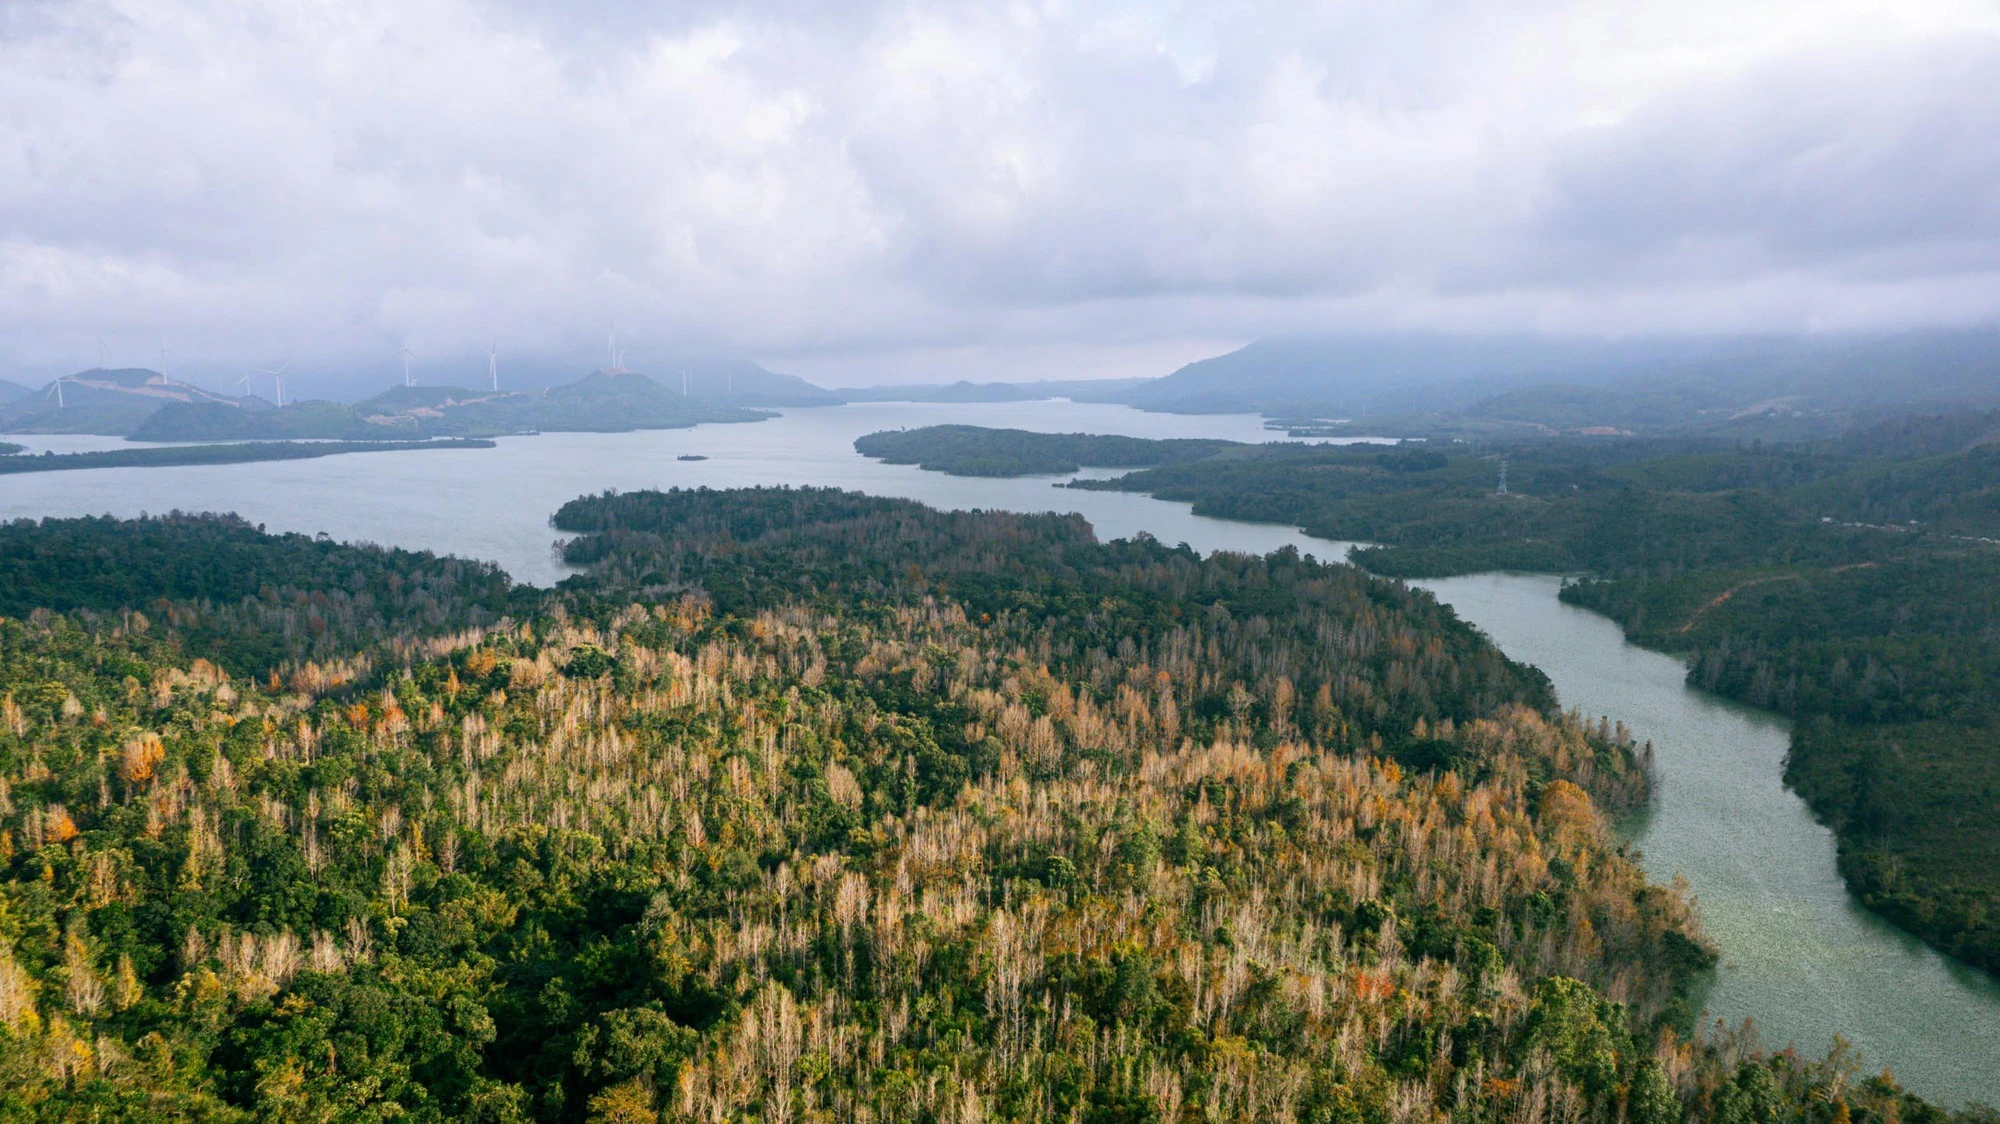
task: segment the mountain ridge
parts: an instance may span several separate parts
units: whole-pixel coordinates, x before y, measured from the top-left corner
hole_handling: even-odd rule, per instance
[[[768,414],[689,395],[677,395],[654,379],[636,372],[599,370],[571,384],[534,391],[478,391],[448,386],[394,386],[352,405],[319,401],[302,402],[267,410],[248,410],[212,403],[180,403],[162,407],[127,435],[135,440],[352,439],[452,436],[492,436],[534,431],[622,431],[653,428],[675,428],[703,423],[762,420]]]
[[[1395,334],[1274,338],[1193,363],[1118,396],[1118,401],[1141,409],[1179,413],[1243,412],[1345,421],[1391,420],[1415,431],[1476,430],[1483,426],[1616,430],[1627,427],[1666,433],[1766,429],[1774,436],[1824,434],[1915,411],[2000,405],[2000,329],[1973,329],[1864,336],[1759,336],[1608,339],[1568,337]]]

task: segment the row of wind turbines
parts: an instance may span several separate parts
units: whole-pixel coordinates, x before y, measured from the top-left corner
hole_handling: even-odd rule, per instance
[[[258,375],[269,377],[273,382],[275,403],[279,408],[285,405],[284,377],[289,365],[288,360],[273,368],[257,368],[245,374],[232,384],[241,388],[246,397],[252,393],[254,378]],[[624,362],[626,350],[618,346],[617,333],[614,324],[607,341],[610,362],[605,372],[612,374],[629,373]],[[397,352],[402,362],[405,388],[415,386],[411,364],[417,353],[407,344]],[[498,356],[496,339],[488,350],[489,372],[489,391],[498,392]],[[60,374],[54,379],[49,392],[59,408],[67,407],[63,387],[73,376]],[[166,347],[163,336],[159,348],[159,370],[162,378],[167,378],[168,358],[177,354]],[[108,349],[104,338],[99,336],[100,368],[108,368]],[[683,395],[688,396],[691,391],[690,375],[685,367],[681,370]],[[733,373],[729,379],[733,391]]]
[[[285,404],[283,376],[289,365],[288,361],[273,369],[258,369],[237,380],[235,385],[243,387],[246,397],[251,391],[251,385],[254,375],[263,374],[273,379],[275,394],[275,404],[282,408]],[[398,353],[402,363],[404,379],[403,384],[406,388],[415,386],[411,364],[417,353],[405,344]],[[488,349],[490,391],[498,392],[497,339]]]
[[[607,340],[610,364],[604,371],[608,374],[625,374],[630,372],[623,361],[627,350],[618,346],[615,324]],[[680,368],[683,397],[691,397],[691,374],[685,365]],[[733,394],[734,372],[728,375],[728,390]]]

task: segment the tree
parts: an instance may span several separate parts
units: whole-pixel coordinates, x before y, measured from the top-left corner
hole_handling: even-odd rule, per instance
[[[654,1108],[652,1091],[644,1081],[634,1078],[612,1086],[591,1097],[588,1104],[590,1124],[656,1124],[658,1115]]]
[[[1619,1047],[1624,1036],[1622,1013],[1582,981],[1560,976],[1547,978],[1538,985],[1530,1010],[1528,1038],[1531,1046],[1546,1049],[1559,1071],[1594,1098],[1604,1098],[1616,1085],[1619,1069]]]

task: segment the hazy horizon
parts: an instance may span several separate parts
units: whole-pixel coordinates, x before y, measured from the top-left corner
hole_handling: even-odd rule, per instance
[[[567,1124],[763,1121],[1823,1121],[2000,1124],[2000,283],[2000,0],[1434,0],[851,0],[0,0],[0,1103],[2,1120],[389,1120]]]
[[[1203,350],[1168,367],[1089,373],[1020,371],[1016,377],[980,377],[960,366],[931,362],[912,366],[899,377],[841,379],[837,366],[831,376],[773,367],[748,356],[666,354],[651,362],[620,345],[626,369],[672,386],[676,370],[692,365],[750,363],[778,375],[797,377],[826,391],[861,391],[967,383],[1124,382],[1160,379],[1203,361],[1227,357],[1254,344],[1356,345],[1356,377],[1372,377],[1382,358],[1370,348],[1403,344],[1435,345],[1449,367],[1453,341],[1478,340],[1495,344],[1493,373],[1520,366],[1510,354],[1520,345],[1636,345],[1665,374],[1727,354],[1724,345],[1747,345],[1746,358],[1762,343],[1826,345],[1825,355],[1883,340],[1970,337],[1976,345],[2000,327],[1983,325],[1970,329],[1912,329],[1876,332],[1747,333],[1651,333],[1621,336],[1522,332],[1496,333],[1391,332],[1293,333]],[[285,374],[288,401],[318,398],[351,403],[404,384],[401,365],[377,362],[378,371],[289,365]],[[570,383],[608,368],[608,340],[605,354],[593,360],[583,353],[506,357],[499,389],[532,391]],[[267,368],[187,370],[171,354],[165,366],[168,377],[219,393],[270,398]],[[413,385],[484,390],[488,376],[485,352],[411,363]],[[1551,368],[1541,383],[1607,383],[1625,378],[1614,363],[1600,370]],[[109,354],[104,361],[61,373],[80,376],[94,370],[162,370],[161,362],[124,362]],[[1438,372],[1412,369],[1409,380],[1413,386],[1435,381]],[[1716,345],[1712,355],[1689,355],[1676,345]],[[42,379],[9,379],[32,390],[45,388],[55,372]],[[247,391],[238,381],[246,374],[252,376]]]
[[[1225,12],[1170,3],[1091,6],[690,5],[660,14],[641,4],[360,0],[337,7],[236,7],[191,0],[21,0],[0,12],[0,194],[0,376],[28,384],[98,364],[155,366],[162,343],[195,376],[286,363],[354,389],[399,380],[398,349],[413,347],[432,382],[478,377],[490,343],[511,357],[588,357],[615,323],[634,360],[686,353],[743,357],[826,386],[1151,376],[1269,335],[1387,329],[1585,334],[1885,331],[1995,323],[2000,311],[2000,8],[1984,3],[1589,6],[1248,5]]]

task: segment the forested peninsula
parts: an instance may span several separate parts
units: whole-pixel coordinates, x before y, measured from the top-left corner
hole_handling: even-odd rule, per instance
[[[220,402],[168,403],[128,434],[135,440],[233,440],[287,438],[366,440],[371,438],[482,437],[542,431],[624,432],[637,429],[680,428],[705,423],[758,421],[772,416],[766,412],[680,394],[639,373],[598,371],[574,383],[533,392],[475,391],[457,387],[397,386],[355,404],[309,401],[268,409],[251,409]]]
[[[1614,616],[1634,641],[1688,655],[1690,683],[1796,719],[1786,778],[1840,838],[1840,870],[1863,902],[1957,958],[2000,971],[2000,776],[2000,715],[1991,686],[2000,672],[2000,495],[2000,414],[1969,413],[1894,421],[1831,442],[1740,446],[1693,440],[1572,440],[1480,448],[1411,444],[1396,452],[1282,444],[1071,486],[1131,490],[1192,503],[1199,514],[1293,523],[1312,535],[1379,544],[1356,553],[1356,561],[1376,572],[1412,578],[1515,568],[1580,575],[1563,597]]]
[[[0,475],[98,468],[191,466],[305,459],[352,453],[495,448],[494,441],[474,439],[442,439],[430,441],[324,441],[302,442],[264,441],[223,444],[180,445],[27,456],[0,457]]]
[[[144,368],[86,370],[0,403],[0,433],[99,433],[152,442],[312,440],[380,441],[451,437],[487,437],[542,431],[614,432],[762,420],[772,415],[761,406],[837,401],[805,382],[746,364],[705,362],[681,370],[673,388],[637,372],[601,369],[570,383],[529,391],[400,384],[352,404],[309,399],[274,403],[249,395],[225,396]]]
[[[1805,1120],[1948,1121],[1838,1051],[1822,1062],[1691,1027],[1690,992],[1713,962],[1687,905],[1617,849],[1603,815],[1646,798],[1645,747],[1555,711],[1548,685],[1422,593],[1292,553],[1204,558],[1152,542],[1099,543],[1076,517],[953,513],[822,489],[614,494],[571,502],[555,518],[580,573],[552,591],[517,586],[482,564],[262,532],[230,517],[21,521],[0,533],[0,1116],[7,1119],[848,1120]]]
[[[1204,439],[1146,439],[1076,433],[1054,434],[963,425],[939,425],[906,430],[881,431],[859,437],[853,445],[860,454],[892,464],[910,465],[958,476],[1004,477],[1073,473],[1086,466],[1136,468],[1200,461],[1239,444],[1231,441]]]

